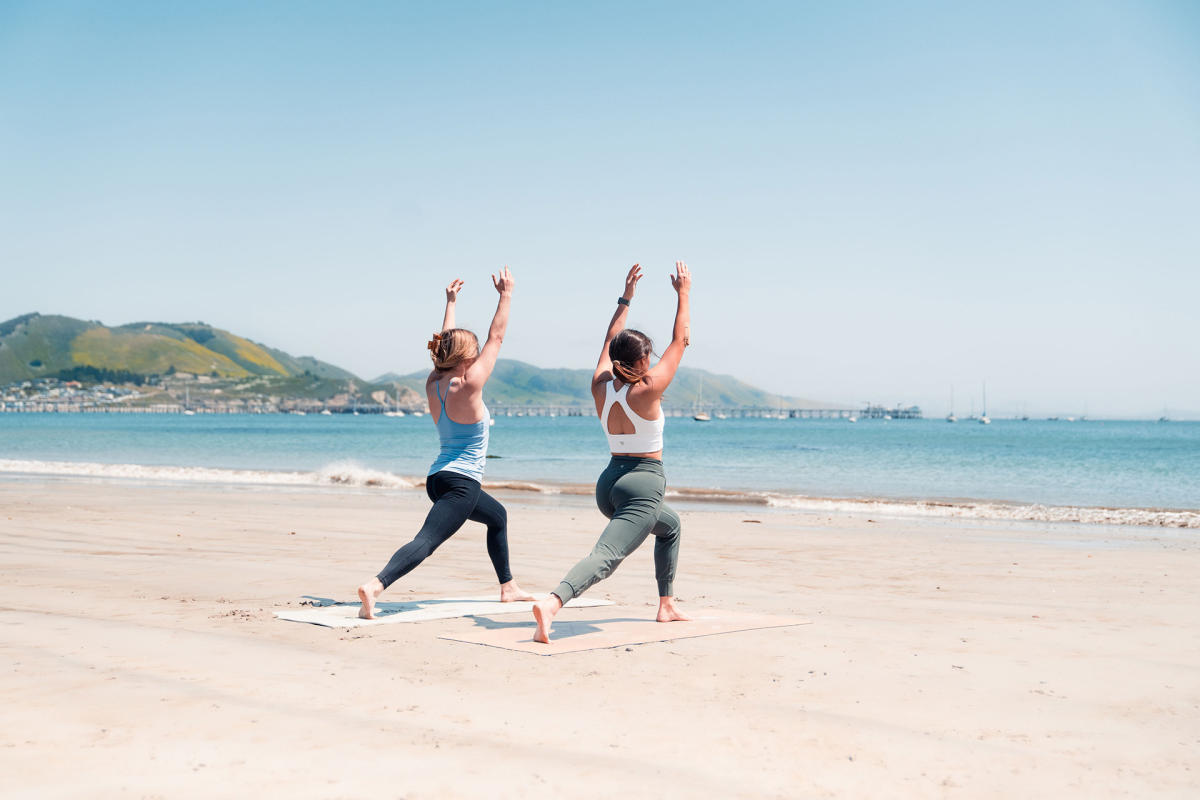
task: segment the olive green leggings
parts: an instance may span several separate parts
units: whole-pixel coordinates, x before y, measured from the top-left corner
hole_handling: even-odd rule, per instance
[[[655,537],[654,557],[659,596],[673,596],[673,584],[678,558],[681,524],[678,514],[664,504],[665,476],[662,462],[657,459],[614,455],[597,482],[596,499],[599,509],[610,520],[590,554],[573,567],[554,591],[564,604],[607,576],[652,533]]]

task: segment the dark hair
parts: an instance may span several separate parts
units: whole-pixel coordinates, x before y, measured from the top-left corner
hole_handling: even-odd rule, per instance
[[[649,337],[639,331],[632,329],[624,329],[610,342],[609,353],[615,375],[625,383],[636,384],[645,377],[645,372],[638,370],[636,364],[653,353],[653,345]]]

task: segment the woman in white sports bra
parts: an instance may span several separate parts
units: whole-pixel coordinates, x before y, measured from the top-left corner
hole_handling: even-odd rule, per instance
[[[562,606],[608,575],[652,533],[655,537],[654,554],[659,601],[657,620],[662,623],[689,619],[676,608],[672,585],[677,565],[681,525],[679,516],[663,502],[666,484],[662,461],[664,418],[660,399],[676,373],[688,341],[690,272],[685,262],[678,261],[671,282],[679,297],[671,342],[656,365],[651,367],[652,342],[643,332],[624,328],[629,306],[642,273],[636,263],[627,274],[624,291],[606,332],[604,344],[592,381],[592,395],[613,456],[596,485],[596,503],[609,522],[590,554],[572,568],[549,597],[534,604],[535,640],[548,644],[552,620]]]

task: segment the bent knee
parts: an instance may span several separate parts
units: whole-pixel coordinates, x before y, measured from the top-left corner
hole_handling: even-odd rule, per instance
[[[673,540],[680,537],[682,530],[682,526],[677,522],[674,524],[669,524],[664,521],[655,526],[652,532],[655,537],[660,540]]]

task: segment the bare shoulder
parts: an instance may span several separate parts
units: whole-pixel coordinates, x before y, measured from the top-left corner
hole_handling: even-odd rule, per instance
[[[462,400],[471,401],[475,398],[482,397],[483,390],[489,376],[469,369],[460,377],[452,378],[447,387],[447,392],[452,393]]]
[[[490,377],[490,371],[483,368],[476,364],[472,364],[465,372],[460,381],[460,385],[480,390],[480,392]]]
[[[636,394],[648,398],[655,399],[661,397],[670,381],[664,381],[648,373],[641,381],[630,390],[633,395],[636,388]]]
[[[593,380],[590,388],[593,398],[599,401],[606,395],[606,388],[609,382],[608,380],[603,380],[598,378]]]

